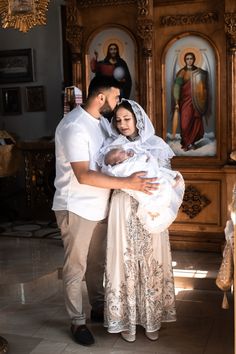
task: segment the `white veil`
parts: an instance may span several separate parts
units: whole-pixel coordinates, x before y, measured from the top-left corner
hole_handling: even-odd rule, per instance
[[[98,163],[100,166],[103,161],[103,157],[105,153],[110,149],[109,146],[113,147],[119,147],[125,144],[129,147],[132,145],[146,150],[150,152],[154,157],[158,158],[159,161],[163,160],[163,165],[166,165],[167,161],[172,158],[174,154],[169,145],[165,143],[163,139],[155,135],[155,130],[153,124],[144,110],[138,103],[132,100],[122,99],[118,105],[125,101],[127,101],[131,106],[135,116],[136,120],[136,126],[138,129],[138,134],[137,138],[133,141],[128,140],[125,136],[121,135],[115,128],[113,123],[114,117],[112,119],[110,124],[107,119],[103,118],[101,120],[101,127],[105,133],[106,139],[104,143],[103,147],[99,154]]]
[[[152,123],[148,116],[142,107],[136,102],[132,100],[121,99],[123,100],[121,102],[125,101],[129,102],[135,115],[137,123],[136,122],[136,126],[138,129],[139,134],[141,141],[141,143],[145,142],[148,139],[155,134],[155,131]]]
[[[139,136],[141,140],[142,143],[155,134],[155,131],[152,123],[143,108],[136,102],[132,100],[125,99],[123,98],[120,103],[127,101],[131,106],[136,118],[137,123],[136,124],[137,129],[138,127]],[[103,129],[107,133],[108,137],[115,139],[120,135],[119,133],[114,127],[113,120],[114,122],[114,116],[111,121],[111,123],[109,123],[107,119],[102,119],[101,121],[101,125]],[[119,103],[118,106],[119,108]]]

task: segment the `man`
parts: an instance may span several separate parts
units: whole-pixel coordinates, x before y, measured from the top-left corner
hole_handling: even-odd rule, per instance
[[[126,178],[119,178],[107,176],[99,171],[95,161],[95,157],[100,149],[104,139],[103,132],[100,126],[100,120],[102,116],[113,111],[119,100],[119,84],[115,79],[104,77],[95,77],[90,84],[87,101],[84,106],[76,107],[62,119],[56,130],[55,138],[56,172],[55,184],[56,190],[53,203],[53,208],[61,234],[65,252],[63,271],[63,281],[65,293],[65,305],[71,321],[71,332],[76,342],[83,345],[90,345],[94,343],[93,335],[86,326],[86,317],[83,311],[82,296],[82,281],[85,276],[89,299],[92,308],[91,313],[91,320],[103,321],[103,306],[104,300],[103,283],[106,237],[105,223],[100,223],[107,217],[108,202],[111,189],[129,188],[142,191],[148,194],[158,187],[153,183],[156,178],[139,178],[145,176],[144,172],[135,173]]]
[[[97,76],[101,75],[104,76],[112,76],[120,82],[120,90],[121,88],[120,97],[129,99],[130,95],[132,86],[132,80],[127,63],[120,57],[118,44],[114,43],[110,43],[107,49],[107,53],[106,57],[102,60],[98,62],[98,54],[95,50],[95,57],[91,60],[90,64],[91,70]]]

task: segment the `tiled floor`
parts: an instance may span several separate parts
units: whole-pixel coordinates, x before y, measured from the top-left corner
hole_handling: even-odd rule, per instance
[[[159,341],[152,342],[145,337],[142,329],[138,328],[137,340],[133,343],[128,343],[122,340],[119,334],[108,334],[101,324],[95,324],[88,321],[89,326],[94,334],[96,342],[92,347],[83,347],[73,342],[69,332],[70,322],[65,311],[60,276],[58,279],[58,268],[62,266],[63,256],[63,248],[59,238],[31,237],[17,237],[0,235],[0,336],[6,339],[9,345],[8,354],[59,354],[63,353],[114,354],[213,354],[234,354],[233,334],[234,330],[233,307],[233,294],[228,294],[230,306],[228,310],[221,310],[222,294],[216,287],[214,281],[221,259],[220,255],[211,253],[173,251],[173,263],[175,271],[178,321],[174,323],[165,324],[161,329]],[[90,311],[84,285],[84,296],[88,317]]]

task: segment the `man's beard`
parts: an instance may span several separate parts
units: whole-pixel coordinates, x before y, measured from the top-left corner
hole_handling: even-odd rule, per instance
[[[110,106],[107,100],[108,99],[106,99],[103,105],[100,109],[100,114],[106,118],[110,121],[113,116],[113,113],[114,111]]]

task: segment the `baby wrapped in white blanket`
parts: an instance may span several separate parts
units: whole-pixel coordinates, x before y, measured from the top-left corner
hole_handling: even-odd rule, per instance
[[[106,174],[118,177],[125,177],[130,175],[135,172],[141,171],[145,171],[148,173],[144,177],[157,177],[157,183],[159,183],[159,187],[150,195],[138,191],[125,189],[124,191],[136,199],[139,203],[137,215],[144,227],[151,233],[161,232],[168,228],[176,218],[178,211],[183,199],[184,189],[184,181],[182,175],[178,172],[158,165],[158,161],[153,157],[151,153],[144,150],[138,145],[133,143],[122,145],[117,145],[113,144],[108,146],[104,155],[102,168],[100,169]]]

